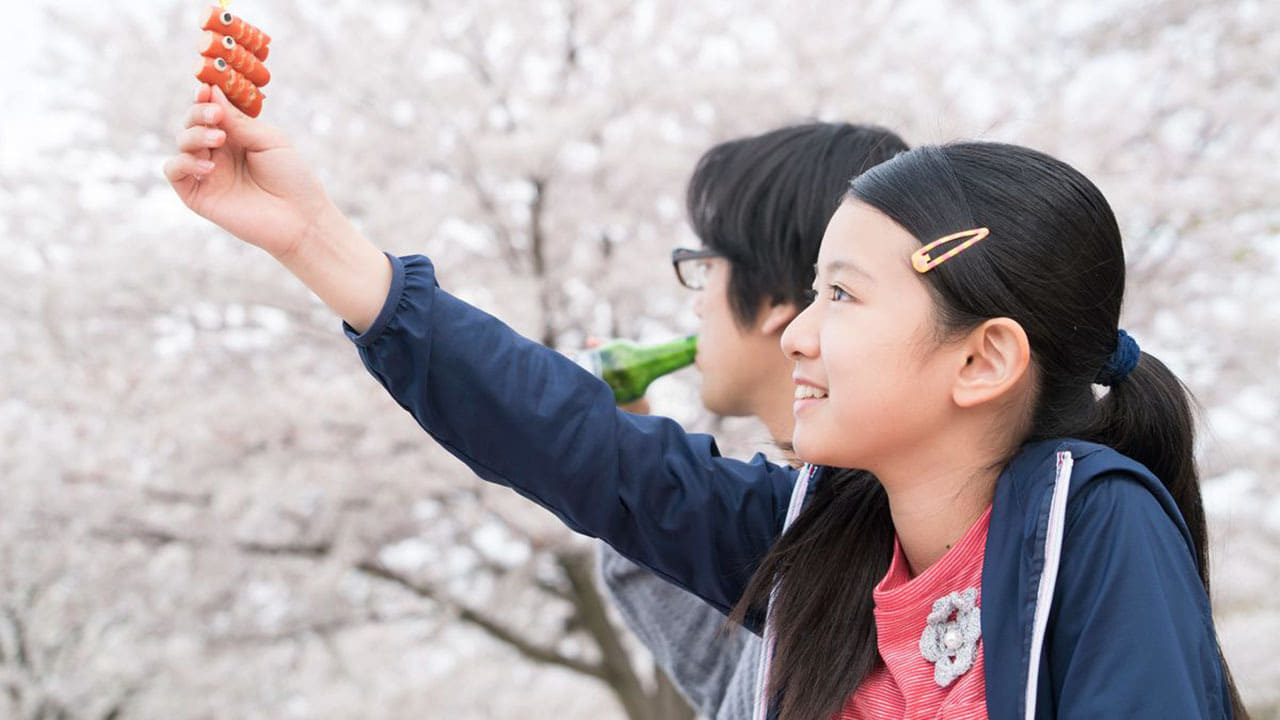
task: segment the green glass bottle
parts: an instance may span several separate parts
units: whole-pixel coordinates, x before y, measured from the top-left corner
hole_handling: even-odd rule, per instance
[[[576,354],[574,358],[580,365],[609,384],[614,393],[615,401],[619,404],[631,402],[642,397],[653,380],[692,364],[696,355],[696,336],[689,336],[680,340],[656,345],[641,346],[627,340],[613,340],[593,349]]]

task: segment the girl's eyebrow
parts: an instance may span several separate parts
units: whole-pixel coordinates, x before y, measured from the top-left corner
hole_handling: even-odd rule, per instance
[[[825,267],[825,271],[821,271],[816,263],[814,267],[815,274],[832,275],[847,271],[858,275],[870,283],[874,283],[875,279],[869,273],[850,261],[844,260],[835,260],[828,263]]]

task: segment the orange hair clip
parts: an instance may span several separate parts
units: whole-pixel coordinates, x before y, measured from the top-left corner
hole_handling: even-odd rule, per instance
[[[988,236],[990,232],[988,228],[982,227],[954,233],[938,239],[922,247],[911,255],[912,267],[919,273],[923,274],[935,268],[981,240]],[[930,256],[930,251],[943,244],[965,238],[963,242],[935,258]]]

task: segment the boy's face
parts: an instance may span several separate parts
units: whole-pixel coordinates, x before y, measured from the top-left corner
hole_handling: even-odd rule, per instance
[[[759,321],[748,328],[740,326],[729,303],[728,288],[732,267],[727,259],[716,257],[705,259],[705,287],[697,293],[694,309],[700,321],[697,357],[695,363],[702,376],[701,394],[704,405],[714,413],[726,416],[744,416],[761,414],[761,394],[777,387],[776,377],[779,373],[788,374],[790,365],[781,354],[777,336],[762,333]]]

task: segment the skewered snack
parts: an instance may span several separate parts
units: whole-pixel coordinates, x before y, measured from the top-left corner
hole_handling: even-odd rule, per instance
[[[205,14],[198,48],[202,58],[195,70],[195,77],[202,82],[220,87],[230,102],[247,115],[254,117],[259,116],[265,96],[260,89],[270,81],[270,74],[263,63],[268,55],[271,38],[258,28],[233,15],[223,7],[211,6]]]
[[[201,55],[207,58],[221,58],[227,61],[231,67],[260,88],[269,83],[270,75],[264,64],[253,54],[235,42],[234,37],[207,30],[202,36],[199,46]]]
[[[271,39],[268,35],[256,27],[233,15],[223,8],[210,6],[201,29],[209,30],[233,37],[238,44],[242,45],[261,60],[266,60]]]
[[[229,101],[248,116],[255,117],[260,113],[264,96],[257,86],[230,66],[224,59],[204,57],[196,72],[196,78],[205,83],[219,86]]]

